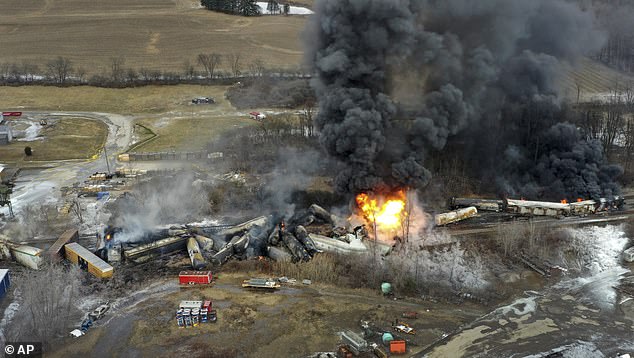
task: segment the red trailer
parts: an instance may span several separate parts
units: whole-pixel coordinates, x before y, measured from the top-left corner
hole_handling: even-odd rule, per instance
[[[179,281],[180,285],[207,285],[212,283],[213,277],[211,271],[181,271],[179,274]]]
[[[20,117],[22,114],[22,112],[2,112],[2,116],[7,117]]]

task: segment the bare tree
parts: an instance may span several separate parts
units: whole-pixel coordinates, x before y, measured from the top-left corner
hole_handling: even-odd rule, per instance
[[[76,216],[80,223],[83,223],[82,209],[80,204],[78,200],[76,199],[72,200],[71,209]]]
[[[311,138],[314,134],[314,129],[313,122],[315,107],[315,101],[313,97],[305,99],[303,106],[302,112],[302,124],[305,129],[305,135]]]
[[[213,79],[215,70],[222,62],[222,55],[216,53],[212,53],[206,54],[202,53],[198,55],[198,63],[203,66],[208,79]]]
[[[67,58],[60,56],[53,60],[50,60],[47,64],[48,75],[54,80],[54,82],[61,85],[65,84],[73,69],[72,62]]]
[[[623,112],[624,106],[621,92],[616,85],[615,87],[611,92],[608,102],[605,115],[603,128],[600,138],[607,158],[610,159],[613,150],[613,146],[618,135],[622,131],[624,122]]]
[[[86,79],[86,71],[84,67],[78,67],[75,73],[78,81],[81,83],[83,83]]]
[[[9,64],[11,63],[0,63],[0,79],[4,80],[8,77],[11,65]]]
[[[624,106],[624,125],[622,134],[624,141],[625,157],[624,172],[629,173],[631,169],[632,161],[634,154],[634,83],[629,82],[623,91],[622,98]]]
[[[261,77],[263,76],[265,71],[265,67],[264,63],[261,58],[256,58],[249,66],[249,68],[250,72],[253,77]]]
[[[228,60],[230,64],[231,70],[234,77],[238,77],[241,73],[241,54],[239,53],[233,53],[228,55]]]
[[[19,310],[11,322],[10,328],[5,330],[5,340],[10,341],[38,341],[43,343],[45,350],[52,340],[65,335],[76,320],[81,319],[80,313],[73,304],[79,296],[80,277],[81,273],[76,266],[67,271],[63,266],[51,264],[39,271],[25,273],[23,279],[16,280],[16,289],[19,293],[22,301]]]
[[[577,91],[576,100],[576,101],[578,105],[580,101],[581,89],[581,82],[579,80],[575,80],[575,86]]]
[[[191,80],[195,75],[195,69],[194,67],[189,60],[185,60],[185,61],[183,64],[183,69],[184,77],[187,79]]]
[[[25,79],[24,77],[25,82],[31,82],[34,80],[34,76],[39,72],[39,66],[36,64],[32,63],[28,61],[23,61],[22,64],[22,72],[24,73]]]
[[[12,63],[9,73],[9,79],[17,82],[21,82],[23,77],[22,67],[19,65],[14,63],[13,65]]]
[[[125,78],[125,71],[124,67],[125,63],[125,58],[121,56],[117,57],[115,57],[111,59],[111,80],[114,82],[122,82]]]

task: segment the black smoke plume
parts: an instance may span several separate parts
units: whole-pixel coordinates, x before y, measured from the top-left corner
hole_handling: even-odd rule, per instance
[[[307,53],[316,75],[312,82],[320,103],[316,124],[321,133],[321,143],[328,153],[343,162],[347,168],[336,177],[336,189],[344,194],[370,190],[388,190],[404,186],[418,188],[425,186],[432,173],[425,167],[431,154],[440,155],[449,147],[460,152],[461,158],[475,175],[496,185],[506,195],[520,195],[540,197],[593,197],[616,192],[618,188],[614,181],[620,170],[607,164],[599,144],[588,140],[573,124],[565,123],[565,111],[560,102],[558,80],[562,63],[574,63],[579,57],[596,51],[604,45],[605,34],[597,28],[594,13],[565,0],[316,0],[316,15],[311,19],[306,36],[309,47]]]

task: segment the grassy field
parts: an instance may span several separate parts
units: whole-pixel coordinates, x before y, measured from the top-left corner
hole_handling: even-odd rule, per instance
[[[215,98],[220,102],[212,108],[222,111],[231,111],[233,107],[223,98],[227,87],[222,86],[177,85],[179,86],[150,86],[134,88],[115,89],[91,87],[87,86],[62,88],[42,86],[0,87],[0,109],[5,110],[34,111],[76,111],[116,113],[126,115],[130,114],[161,113],[173,111],[194,112],[207,110],[213,106],[191,106],[191,99],[200,96],[210,96]]]
[[[5,0],[0,3],[0,63],[19,63],[27,61],[43,66],[49,58],[64,56],[72,60],[76,68],[81,67],[89,74],[108,74],[113,57],[125,57],[125,67],[165,70],[182,72],[184,60],[194,62],[199,53],[217,52],[222,54],[241,53],[244,70],[256,58],[261,58],[267,67],[297,68],[302,60],[302,49],[300,35],[306,21],[306,16],[265,16],[249,18],[215,13],[202,8],[198,0],[114,0],[88,3],[78,0]],[[297,3],[309,4],[313,1],[303,0]],[[220,70],[229,70],[226,62]]]
[[[174,118],[168,121],[158,118],[149,118],[140,120],[140,123],[151,128],[158,136],[151,141],[138,147],[134,148],[134,152],[186,151],[194,151],[203,149],[205,145],[217,138],[228,130],[238,128],[254,125],[255,122],[245,116],[218,116],[201,115],[193,117]]]
[[[42,129],[40,133],[45,139],[26,142],[19,141],[15,141],[5,146],[0,146],[0,157],[3,162],[34,161],[46,161],[76,159],[86,159],[90,158],[100,150],[106,138],[107,132],[107,127],[103,122],[77,117],[63,118],[49,121],[48,125]],[[30,146],[33,151],[33,155],[27,157],[24,152],[25,146]]]
[[[155,140],[134,149],[138,152],[147,152],[171,150],[198,150],[215,138],[229,129],[256,124],[245,113],[236,111],[224,97],[228,86],[177,85],[179,86],[150,86],[135,88],[116,89],[89,87],[75,87],[63,88],[40,86],[8,87],[0,87],[0,106],[3,110],[36,111],[73,111],[117,113],[134,117],[135,121],[147,127],[158,135]],[[209,105],[191,105],[191,99],[200,96],[209,96],[215,98],[217,104]],[[141,127],[135,126],[136,142],[148,138],[148,133]]]

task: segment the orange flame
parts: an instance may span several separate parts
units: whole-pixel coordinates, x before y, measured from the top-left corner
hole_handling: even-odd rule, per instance
[[[363,193],[356,196],[356,202],[358,207],[362,212],[365,219],[371,223],[376,223],[376,225],[382,229],[398,229],[401,225],[402,216],[404,215],[405,203],[405,197],[404,192],[400,191],[389,197],[372,198],[369,194]]]
[[[577,202],[580,202],[584,201],[582,198],[577,198]]]
[[[565,199],[563,199],[559,202],[562,204],[568,204],[568,201]]]

